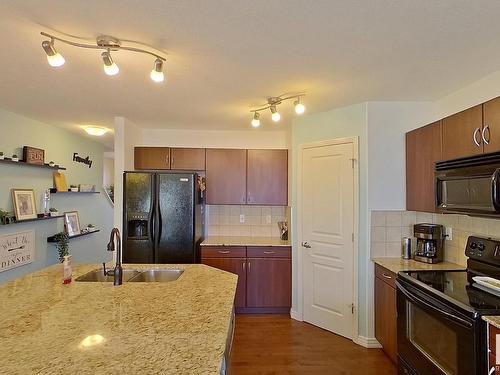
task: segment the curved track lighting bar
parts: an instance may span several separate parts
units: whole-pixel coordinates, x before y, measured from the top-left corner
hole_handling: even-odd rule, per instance
[[[162,61],[166,61],[166,58],[160,55],[145,49],[137,48],[136,47],[122,46],[118,43],[106,44],[95,44],[79,43],[75,42],[52,35],[45,32],[41,32],[40,34],[46,37],[51,38],[51,40],[56,40],[66,44],[71,45],[77,47],[90,49],[115,50],[125,50],[135,52],[148,54],[162,60]],[[106,39],[106,37],[98,37],[98,41],[117,41],[113,38]]]
[[[296,94],[292,95],[284,94],[280,96],[274,97],[269,97],[266,104],[256,108],[250,110],[254,115],[251,123],[254,128],[260,126],[260,112],[266,110],[270,110],[271,114],[271,119],[275,122],[280,122],[281,116],[276,107],[284,101],[295,99],[293,103],[295,109],[295,113],[299,115],[303,114],[305,111],[305,106],[301,102],[301,97],[307,95],[303,92]]]

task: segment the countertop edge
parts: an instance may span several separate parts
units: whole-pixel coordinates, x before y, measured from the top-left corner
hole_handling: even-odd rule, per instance
[[[465,270],[467,266],[465,266],[450,262],[444,262],[433,264],[424,263],[413,260],[407,260],[397,257],[398,258],[392,257],[382,258],[371,258],[372,262],[389,270],[395,273],[404,271],[439,270],[447,270],[451,271],[456,270]]]

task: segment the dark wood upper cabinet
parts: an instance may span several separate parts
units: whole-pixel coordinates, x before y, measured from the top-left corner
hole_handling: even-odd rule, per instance
[[[483,129],[482,133],[484,145],[484,153],[496,152],[500,151],[500,98],[496,98],[487,102],[483,104]]]
[[[170,154],[171,164],[171,170],[182,170],[205,171],[205,148],[171,148]]]
[[[258,150],[248,150],[247,157],[247,196],[246,203],[258,205],[275,205],[286,206],[288,203],[288,150],[270,150],[260,149]]]
[[[137,170],[166,170],[170,169],[170,147],[134,147],[134,168]]]
[[[435,212],[435,187],[434,172],[435,162],[441,159],[441,121],[437,122],[412,131],[406,134],[406,209],[412,211]]]
[[[206,194],[207,204],[246,204],[246,161],[247,151],[240,149],[206,149]]]
[[[238,275],[238,279],[236,291],[235,302],[235,308],[244,308],[246,305],[246,286],[247,282],[246,267],[246,258],[206,258],[202,257],[201,263],[212,267],[236,274]]]
[[[476,155],[483,153],[482,127],[483,121],[482,105],[478,105],[443,119],[442,122],[442,159],[447,160]]]
[[[291,305],[291,259],[267,258],[248,258],[247,269],[247,307],[252,308],[276,308],[280,307],[289,308]]]

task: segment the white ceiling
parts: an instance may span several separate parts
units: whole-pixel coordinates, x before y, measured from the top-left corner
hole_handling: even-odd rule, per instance
[[[305,103],[309,113],[369,100],[434,100],[500,68],[500,50],[498,46],[500,1],[496,0],[325,0],[216,0],[141,1],[67,0],[2,0],[0,6],[0,107],[53,124],[72,127],[88,123],[112,126],[113,116],[124,116],[140,126],[148,128],[249,129],[250,107],[264,103],[267,96],[306,90]],[[104,76],[99,52],[55,44],[67,60],[61,69],[49,68],[41,47],[40,31],[56,31],[92,39],[101,34],[109,34],[124,39],[140,41],[167,52],[166,81],[163,85],[154,84],[148,77],[154,61],[151,57],[119,51],[113,55],[121,70],[117,77]],[[283,122],[273,125],[265,114],[262,118],[263,129],[284,129],[293,115],[290,105],[282,109]]]

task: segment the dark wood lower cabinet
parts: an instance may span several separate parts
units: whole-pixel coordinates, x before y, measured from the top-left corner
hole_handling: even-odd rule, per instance
[[[289,259],[249,258],[247,261],[247,307],[252,308],[277,308],[281,307],[290,309],[291,303],[291,263]]]
[[[396,291],[394,283],[396,275],[390,271],[380,266],[375,265],[375,336],[377,340],[382,346],[384,351],[393,362],[397,364],[397,319],[396,296]]]
[[[239,275],[235,301],[236,313],[289,313],[291,306],[291,247],[230,247],[202,246],[201,253],[201,263]]]
[[[235,308],[242,308],[246,306],[246,292],[247,276],[245,271],[246,263],[246,258],[202,258],[202,263],[209,266],[229,272],[233,273],[238,275],[238,281],[235,299]]]

